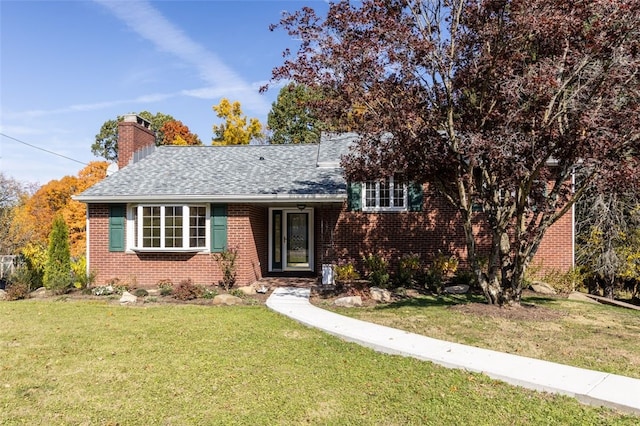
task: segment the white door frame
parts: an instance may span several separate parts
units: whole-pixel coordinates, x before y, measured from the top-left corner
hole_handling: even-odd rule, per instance
[[[314,209],[311,207],[306,207],[302,209],[295,207],[289,207],[275,208],[269,208],[268,229],[268,245],[269,249],[268,260],[268,271],[314,271]],[[286,257],[288,247],[287,243],[288,215],[295,213],[308,213],[307,231],[308,251],[308,265],[302,266],[291,266],[287,264]],[[280,245],[280,268],[274,267],[274,249],[275,245],[274,226],[274,211],[281,211],[280,235],[279,243]]]

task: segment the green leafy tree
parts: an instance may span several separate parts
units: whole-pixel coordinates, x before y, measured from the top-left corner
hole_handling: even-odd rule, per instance
[[[166,125],[171,122],[176,122],[180,123],[181,129],[179,133],[182,138],[192,144],[197,144],[199,140],[198,136],[191,133],[187,127],[170,115],[164,114],[159,112],[154,115],[147,111],[144,111],[137,114],[141,117],[151,122],[151,129],[156,132],[156,145],[173,145],[175,140],[181,140],[175,138],[176,133],[174,132],[169,135],[165,135]],[[109,161],[116,161],[118,156],[118,149],[117,145],[118,137],[118,123],[124,119],[124,116],[119,116],[115,119],[106,121],[102,126],[99,133],[95,136],[95,142],[91,145],[91,150],[94,155],[104,158]]]
[[[49,238],[49,242],[43,280],[45,288],[56,293],[62,293],[71,285],[71,267],[68,229],[64,219],[60,214],[54,219],[52,231]]]
[[[290,83],[282,88],[279,93],[276,102],[273,103],[267,119],[268,128],[272,132],[271,139],[271,144],[317,143],[321,133],[326,127],[314,111],[315,103],[320,97],[320,92],[305,85]]]
[[[240,101],[231,102],[227,99],[223,98],[218,105],[213,106],[213,109],[216,113],[217,117],[224,119],[224,123],[219,125],[214,125],[213,130],[214,136],[212,139],[212,145],[237,145],[248,144],[253,140],[259,140],[264,138],[263,127],[258,118],[252,118],[248,120],[242,111]]]

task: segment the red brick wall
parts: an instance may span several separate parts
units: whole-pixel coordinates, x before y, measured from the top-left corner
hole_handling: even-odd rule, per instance
[[[464,262],[466,251],[464,236],[460,224],[458,213],[441,198],[427,191],[422,212],[382,213],[347,212],[345,204],[324,204],[315,207],[315,272],[320,273],[322,263],[333,263],[340,259],[349,259],[357,262],[361,270],[360,260],[363,254],[380,252],[390,259],[398,259],[405,253],[418,253],[424,261],[430,261],[440,252],[447,255],[454,254]],[[108,205],[91,204],[89,210],[90,268],[97,273],[96,284],[101,285],[114,278],[143,287],[153,287],[161,280],[168,279],[176,284],[189,277],[194,283],[207,285],[218,283],[221,278],[219,267],[210,254],[142,253],[108,252]],[[247,285],[266,275],[268,266],[268,207],[248,204],[233,204],[228,206],[228,246],[238,249],[237,269],[238,273],[238,285]],[[546,269],[568,270],[572,265],[572,218],[570,213],[549,229],[532,264],[540,264]],[[486,235],[479,243],[488,248],[489,239]],[[478,233],[482,228],[476,224]]]
[[[389,212],[381,213],[359,212],[347,212],[345,204],[338,207],[324,207],[316,212],[316,217],[327,220],[325,236],[320,238],[317,264],[332,263],[339,259],[355,261],[361,271],[362,267],[360,260],[362,256],[371,253],[379,253],[391,261],[393,270],[397,266],[395,261],[403,255],[411,253],[419,254],[423,261],[428,261],[440,252],[447,254],[453,254],[462,259],[466,256],[465,240],[457,212],[441,198],[430,192],[424,192],[423,212]]]
[[[571,210],[563,216],[552,226],[547,231],[540,245],[537,253],[533,260],[532,265],[542,266],[542,271],[548,270],[567,271],[573,266],[573,242],[574,238],[573,229],[573,218],[574,212]]]
[[[147,287],[155,287],[159,281],[167,279],[176,284],[189,277],[195,284],[211,285],[219,282],[221,275],[219,267],[210,254],[194,253],[143,253],[109,252],[108,229],[109,206],[105,204],[90,204],[89,209],[89,255],[90,269],[96,273],[96,285],[102,285],[116,277],[132,286]],[[239,249],[237,261],[238,273],[238,285],[247,285],[262,277],[267,261],[266,243],[267,223],[267,212],[265,208],[248,205],[228,205],[228,247]]]
[[[239,285],[248,285],[259,279],[265,274],[268,263],[268,236],[268,209],[257,205],[244,204],[240,205],[228,205],[228,240],[229,248],[238,248],[238,277]]]
[[[414,253],[419,255],[423,261],[428,262],[440,253],[447,255],[454,255],[461,260],[461,266],[465,267],[466,251],[465,236],[461,225],[459,213],[441,197],[426,189],[422,212],[379,213],[352,212],[346,211],[346,203],[341,206],[324,206],[316,210],[316,270],[319,272],[321,263],[334,263],[339,259],[354,261],[362,271],[361,257],[369,253],[380,253],[390,260],[392,270],[397,269],[397,260],[404,254]],[[566,271],[573,266],[572,235],[572,216],[569,212],[548,230],[533,261],[533,265],[541,265],[543,271],[552,269]],[[479,249],[488,252],[490,237],[482,226],[482,217],[478,215],[475,227]]]

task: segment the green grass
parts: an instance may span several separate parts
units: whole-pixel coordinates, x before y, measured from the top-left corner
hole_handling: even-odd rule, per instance
[[[616,374],[640,378],[640,311],[557,298],[532,297],[524,298],[522,303],[535,306],[521,309],[548,310],[559,314],[556,318],[538,319],[507,319],[500,315],[493,316],[479,315],[450,308],[455,305],[479,301],[472,296],[450,296],[438,297],[425,296],[376,307],[349,309],[344,308],[336,309],[326,304],[320,304],[342,314],[439,339],[465,344]]]
[[[106,302],[84,301],[40,301],[0,302],[0,424],[54,425],[59,424],[123,425],[152,424],[182,425],[187,424],[295,424],[422,425],[637,424],[640,419],[605,409],[585,406],[570,398],[539,393],[513,387],[476,374],[442,368],[427,362],[380,354],[302,326],[261,306],[223,307],[176,305],[156,305],[145,307],[124,307]]]

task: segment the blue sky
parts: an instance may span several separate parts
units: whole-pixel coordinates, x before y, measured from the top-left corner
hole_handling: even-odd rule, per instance
[[[284,9],[291,12],[308,5],[322,13],[328,7],[324,1],[121,1],[112,0],[44,1],[0,1],[0,132],[8,136],[0,136],[0,172],[20,181],[44,184],[50,180],[77,174],[83,164],[38,150],[16,141],[11,138],[52,151],[83,163],[100,159],[93,156],[90,148],[103,123],[126,113],[145,111],[169,114],[181,121],[206,144],[210,144],[213,124],[221,123],[212,109],[223,97],[240,101],[244,113],[265,123],[267,115],[279,89],[274,87],[265,94],[258,94],[258,88],[270,79],[272,67],[282,64],[282,52],[287,47],[295,51],[298,43],[281,30],[270,32],[268,26],[278,21]]]

